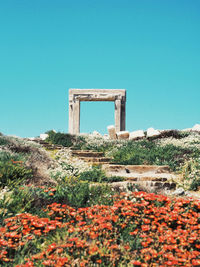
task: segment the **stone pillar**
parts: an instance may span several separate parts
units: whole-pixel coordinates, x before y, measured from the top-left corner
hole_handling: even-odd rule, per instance
[[[116,99],[115,102],[115,124],[116,132],[123,131],[125,130],[125,101],[124,101],[120,99]]]
[[[122,100],[121,105],[121,131],[125,131],[126,123],[126,102]]]
[[[80,101],[78,100],[72,100],[70,101],[69,102],[69,125],[68,130],[70,134],[79,134],[80,130]]]
[[[80,132],[80,102],[79,100],[75,100],[73,106],[73,134],[79,134]]]
[[[71,134],[73,134],[73,102],[71,101],[69,101],[69,115],[68,128],[68,132]]]
[[[118,132],[122,129],[120,129],[121,127],[121,122],[120,124],[121,118],[121,100],[117,99],[116,101],[115,99],[115,126],[116,132]]]

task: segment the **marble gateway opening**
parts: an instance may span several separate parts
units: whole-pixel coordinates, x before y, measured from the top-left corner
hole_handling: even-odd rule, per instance
[[[80,102],[83,101],[113,101],[115,105],[115,128],[117,132],[121,131],[125,131],[125,126],[126,94],[126,90],[124,89],[69,89],[69,133],[72,134],[79,134],[80,132]]]

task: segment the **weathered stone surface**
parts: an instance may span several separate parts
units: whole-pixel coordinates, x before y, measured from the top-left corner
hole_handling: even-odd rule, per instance
[[[137,174],[153,173],[157,175],[157,174],[168,173],[168,174],[170,173],[170,169],[168,165],[159,166],[157,165],[122,165],[112,164],[110,165],[105,167],[105,170],[108,172],[112,172],[110,173],[116,172],[121,175],[129,174],[131,175],[136,173]]]
[[[200,124],[196,124],[192,127],[192,131],[196,131],[200,132]]]
[[[101,137],[102,136],[99,132],[95,131],[92,131],[94,132],[90,135],[97,137]]]
[[[108,134],[104,134],[103,137],[106,141],[107,140],[109,139],[109,135]]]
[[[192,128],[185,128],[187,129],[182,129],[181,132],[187,132],[192,130]]]
[[[136,131],[130,132],[129,139],[132,140],[136,140],[142,138],[146,137],[145,136],[144,131],[142,130],[138,130]]]
[[[183,195],[185,194],[185,190],[182,188],[180,187],[176,189],[173,193],[173,195],[180,195],[178,196]]]
[[[107,127],[110,139],[116,139],[117,137],[116,133],[115,126],[111,125]]]
[[[45,140],[47,138],[48,138],[49,135],[47,134],[40,134],[40,139]]]
[[[115,105],[115,125],[116,131],[121,131],[125,130],[125,117],[126,95],[126,90],[124,89],[70,89],[69,92],[69,133],[74,134],[79,134],[80,130],[80,102],[83,101],[114,101]]]
[[[129,132],[127,131],[119,131],[121,132],[117,132],[117,138],[120,139],[129,139]]]
[[[148,128],[147,131],[147,137],[156,137],[162,134],[161,133],[159,130],[157,130],[153,129],[155,128]]]

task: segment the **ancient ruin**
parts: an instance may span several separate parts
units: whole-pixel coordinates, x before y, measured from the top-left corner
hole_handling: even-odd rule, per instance
[[[125,120],[126,98],[126,90],[124,89],[69,89],[69,133],[72,134],[79,134],[80,132],[80,102],[83,101],[113,101],[115,105],[115,128],[117,132],[126,130],[125,129]]]

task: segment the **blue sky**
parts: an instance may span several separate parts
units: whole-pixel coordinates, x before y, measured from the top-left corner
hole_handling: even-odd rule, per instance
[[[68,88],[123,88],[127,90],[126,127],[130,131],[152,127],[159,129],[181,129],[191,127],[195,124],[200,122],[200,15],[200,0],[194,0],[29,0],[1,0],[0,6],[0,132],[11,135],[16,135],[24,137],[36,136],[43,132],[52,129],[63,132],[68,132]],[[81,132],[91,132],[96,130],[102,133],[107,133],[107,125],[114,124],[114,104],[110,102],[83,102],[81,106]]]

